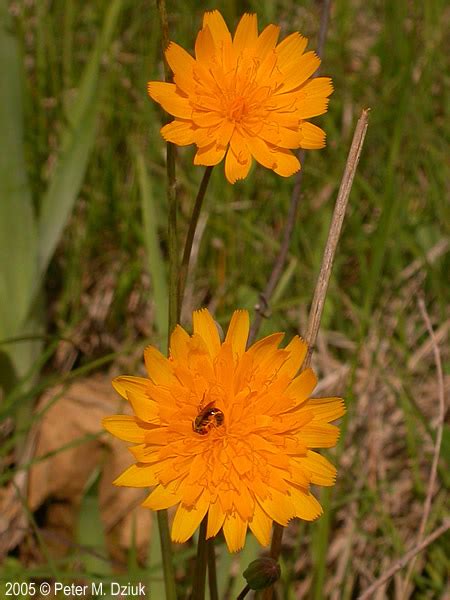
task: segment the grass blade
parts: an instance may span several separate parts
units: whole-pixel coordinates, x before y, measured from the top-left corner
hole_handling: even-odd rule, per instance
[[[113,0],[109,6],[105,17],[101,34],[83,74],[76,102],[71,108],[68,126],[63,136],[60,157],[48,189],[42,201],[39,223],[39,270],[42,277],[52,256],[70,214],[84,178],[89,158],[95,139],[95,123],[99,105],[99,79],[102,56],[110,45],[115,26],[122,6],[122,0]]]
[[[24,333],[23,324],[28,314],[33,287],[37,272],[36,247],[36,226],[33,211],[31,190],[28,182],[23,143],[24,137],[23,92],[23,63],[18,41],[13,29],[13,23],[8,13],[6,0],[0,0],[0,67],[2,75],[2,84],[0,88],[0,130],[2,134],[2,143],[0,147],[0,263],[1,267],[0,286],[0,339],[18,335]],[[2,381],[9,382],[28,369],[28,353],[23,351],[25,345],[12,345],[9,349],[3,351],[2,368]]]

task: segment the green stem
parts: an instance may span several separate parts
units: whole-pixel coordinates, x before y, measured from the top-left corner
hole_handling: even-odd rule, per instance
[[[208,580],[209,584],[210,600],[219,600],[217,580],[216,565],[216,559],[214,541],[214,537],[207,541],[208,561]]]
[[[200,528],[197,549],[197,554],[193,581],[192,600],[204,600],[205,596],[205,581],[206,577],[208,545],[206,540],[207,520],[207,516],[205,516],[201,523]]]
[[[284,530],[283,526],[279,525],[278,523],[274,522],[273,526],[272,537],[270,552],[270,557],[278,562],[281,551],[282,543],[282,539]],[[273,585],[263,590],[262,595],[263,600],[271,600],[273,596]]]
[[[164,578],[166,597],[167,600],[176,600],[175,575],[172,558],[172,552],[168,520],[168,515],[167,510],[157,511],[158,527],[161,547],[161,553],[163,565]]]
[[[170,336],[178,321],[179,310],[178,305],[178,279],[179,275],[178,260],[177,216],[177,202],[175,172],[175,150],[173,144],[167,143],[167,171],[168,185],[167,189],[168,209],[168,243],[169,265],[169,304],[168,327],[168,347],[170,343]]]
[[[214,166],[208,166],[205,170],[197,195],[194,206],[185,243],[181,265],[178,276],[178,317],[179,317],[181,310],[187,278],[192,247],[195,234],[201,209],[208,185],[213,167]]]
[[[168,337],[168,349],[170,344],[170,335],[177,323],[178,307],[177,289],[178,263],[177,218],[177,204],[175,158],[175,146],[167,142],[167,160],[166,164],[167,180],[168,224],[169,283]],[[176,600],[175,574],[169,528],[167,510],[162,510],[157,513],[165,584],[166,600]],[[160,20],[162,36],[162,49],[164,53],[169,43],[168,21],[165,0],[157,0],[157,4]],[[165,76],[166,82],[171,80],[171,72],[166,60],[164,60]]]

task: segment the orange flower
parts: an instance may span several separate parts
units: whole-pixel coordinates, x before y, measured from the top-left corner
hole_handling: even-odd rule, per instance
[[[136,416],[115,415],[104,419],[103,426],[116,437],[137,444],[129,448],[137,461],[115,480],[116,485],[136,487],[155,487],[142,505],[156,511],[178,505],[172,526],[172,540],[182,543],[190,538],[204,517],[208,514],[207,537],[215,536],[222,528],[230,551],[237,551],[243,547],[248,526],[262,545],[268,545],[273,521],[285,526],[294,516],[311,521],[322,513],[321,505],[310,492],[310,483],[329,487],[335,482],[335,469],[326,459],[310,448],[328,448],[336,445],[339,429],[328,423],[345,413],[343,401],[338,398],[309,399],[317,381],[310,367],[297,374],[307,352],[306,343],[297,336],[283,349],[277,349],[284,334],[273,334],[246,348],[249,329],[249,317],[247,311],[236,311],[231,320],[225,340],[222,344],[215,323],[206,309],[193,314],[194,335],[190,336],[178,325],[172,334],[169,360],[150,345],[144,355],[149,378],[121,376],[113,381],[114,388],[132,405]]]
[[[176,119],[162,128],[161,133],[164,139],[181,146],[195,143],[198,149],[193,162],[198,165],[216,165],[225,157],[225,173],[230,184],[247,176],[253,159],[285,178],[297,172],[301,165],[290,149],[317,149],[325,146],[325,132],[306,120],[326,112],[332,88],[331,79],[326,77],[310,78],[320,65],[320,58],[313,52],[304,53],[308,40],[294,32],[277,45],[280,28],[270,24],[258,35],[256,14],[244,14],[239,22],[233,40],[221,14],[216,10],[204,14],[203,27],[196,38],[195,59],[175,42],[170,43],[165,53],[167,61],[174,73],[174,83],[148,82],[148,94]]]

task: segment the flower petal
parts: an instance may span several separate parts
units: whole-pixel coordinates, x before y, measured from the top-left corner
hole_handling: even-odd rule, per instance
[[[313,391],[317,384],[317,377],[311,368],[307,368],[290,383],[286,391],[288,395],[292,397],[298,406],[307,400]]]
[[[193,57],[180,46],[174,42],[171,41],[165,52],[165,56],[168,63],[174,74],[174,80],[177,86],[181,88],[186,93],[194,93],[194,70],[195,61]]]
[[[145,440],[146,429],[140,427],[137,423],[135,417],[124,415],[115,415],[103,418],[102,425],[105,429],[115,436],[125,441],[139,443],[143,443]]]
[[[194,333],[199,335],[204,341],[212,358],[214,358],[219,352],[221,343],[217,326],[215,322],[207,309],[201,309],[193,313],[193,327]]]
[[[191,120],[183,120],[175,119],[175,120],[167,124],[161,128],[160,132],[164,140],[183,146],[190,145],[196,141],[196,128]]]
[[[148,82],[148,93],[151,98],[157,102],[170,114],[176,117],[191,119],[192,111],[188,98],[182,95],[175,84],[155,81]]]
[[[235,496],[234,505],[238,513],[244,521],[249,521],[249,520],[254,512],[255,502],[253,496],[250,494],[246,483],[240,480],[240,484],[236,488],[236,492]]]
[[[223,527],[223,531],[228,548],[230,552],[236,552],[242,549],[245,543],[245,539],[247,530],[247,522],[243,521],[237,513],[227,514]]]
[[[262,139],[258,137],[248,137],[246,140],[247,146],[254,158],[258,162],[267,168],[271,169],[275,166],[275,162],[274,157],[272,153],[269,148],[268,144]]]
[[[323,509],[317,499],[308,491],[303,491],[293,486],[290,489],[290,494],[296,508],[295,516],[304,520],[311,521],[316,519],[323,513]]]
[[[306,94],[309,97],[327,97],[331,95],[333,91],[333,86],[331,78],[327,77],[317,77],[306,82],[301,88],[301,92]]]
[[[249,522],[249,526],[252,532],[255,536],[261,545],[266,546],[270,543],[271,532],[272,526],[273,521],[265,512],[261,507],[258,502],[255,502],[255,506],[253,516]]]
[[[258,38],[256,43],[255,48],[254,54],[259,57],[260,60],[264,59],[269,52],[275,48],[279,35],[280,31],[280,27],[276,26],[270,23],[261,33]]]
[[[128,399],[128,392],[132,391],[143,394],[147,394],[150,386],[151,382],[146,378],[131,376],[120,376],[115,378],[112,382],[114,388],[123,398]]]
[[[166,486],[160,485],[157,486],[144,501],[141,505],[146,508],[154,510],[161,510],[169,508],[180,502],[180,494],[176,490],[178,486],[178,482],[173,482]]]
[[[216,536],[222,526],[225,519],[225,514],[222,509],[219,501],[217,501],[209,506],[208,517],[207,533],[206,535],[207,539]]]
[[[168,385],[177,382],[173,374],[170,361],[158,350],[152,346],[147,346],[144,351],[144,359],[146,368],[150,378],[156,385]]]
[[[256,43],[258,35],[258,31],[257,18],[256,14],[245,13],[241,18],[238,24],[233,40],[233,46],[237,53],[243,52],[244,48],[248,48],[252,46]]]
[[[235,310],[230,322],[226,336],[225,341],[231,344],[233,352],[240,357],[245,351],[250,327],[248,310]]]
[[[190,341],[190,337],[188,333],[178,324],[173,331],[170,338],[170,354],[173,360],[177,362],[183,362],[187,359],[189,352]]]
[[[281,525],[286,526],[289,520],[295,516],[296,512],[296,508],[290,496],[286,494],[270,488],[270,495],[263,499],[258,500],[262,507],[269,517]]]
[[[312,483],[317,485],[328,486],[334,485],[336,478],[336,468],[323,456],[311,450],[308,450],[306,457],[296,457],[293,461],[299,464],[303,470],[307,473]]]
[[[267,336],[252,345],[247,351],[250,356],[258,363],[263,361],[270,357],[276,351],[284,336],[284,333],[279,332]]]
[[[188,540],[199,526],[202,520],[208,511],[209,503],[207,500],[207,494],[203,493],[194,507],[187,507],[182,504],[179,505],[172,524],[171,537],[174,542],[182,543]]]
[[[319,149],[324,147],[325,143],[326,135],[324,131],[315,125],[306,121],[301,123],[300,128],[301,134],[302,134],[300,146],[305,149]]]
[[[273,167],[274,172],[284,177],[288,177],[300,170],[301,166],[299,161],[295,155],[287,149],[279,148],[281,149],[274,150],[275,160],[276,160],[274,168]]]
[[[302,410],[311,410],[314,415],[313,421],[317,421],[328,422],[333,421],[343,416],[346,412],[343,399],[335,397],[328,397],[324,398],[310,399],[302,406]]]
[[[288,71],[298,62],[300,55],[302,55],[308,43],[308,39],[302,36],[298,32],[294,32],[283,40],[276,48],[276,52],[278,56],[278,61],[280,68],[284,71]]]
[[[194,164],[199,165],[209,166],[213,166],[219,163],[223,158],[228,147],[218,145],[214,142],[206,147],[199,148],[194,158]]]
[[[159,404],[148,397],[148,395],[140,393],[141,392],[128,391],[127,395],[130,403],[131,404],[136,415],[139,419],[147,423],[158,425],[160,424],[159,409]]]
[[[205,12],[203,19],[203,27],[208,26],[210,30],[215,43],[216,47],[220,47],[221,43],[228,42],[231,47],[231,35],[225,22],[222,16],[218,10],[211,11]]]
[[[300,97],[296,104],[296,113],[299,119],[305,119],[310,118],[321,115],[327,111],[329,102],[329,99],[325,97],[307,97]]]
[[[132,465],[117,478],[113,483],[118,486],[141,487],[150,487],[159,483],[158,479],[154,473],[153,469],[146,465]]]
[[[196,39],[195,46],[195,53],[197,61],[205,65],[209,65],[213,61],[215,54],[215,47],[213,38],[210,29],[208,25],[205,25],[199,32]]]
[[[301,55],[295,63],[290,64],[288,68],[282,66],[284,76],[283,83],[280,88],[280,92],[288,92],[297,88],[316,72],[320,65],[321,61],[317,54],[311,51]]]
[[[238,180],[244,179],[248,175],[252,162],[252,157],[246,146],[243,146],[238,156],[232,148],[229,149],[226,155],[225,166],[225,174],[228,181],[233,184]]]
[[[300,440],[310,448],[330,448],[335,446],[339,437],[339,428],[333,425],[314,422],[310,422],[302,428],[298,435]]]
[[[304,340],[298,336],[294,336],[289,344],[283,349],[287,352],[289,352],[289,356],[279,371],[279,374],[285,374],[291,379],[296,375],[302,365],[307,353],[308,346]]]

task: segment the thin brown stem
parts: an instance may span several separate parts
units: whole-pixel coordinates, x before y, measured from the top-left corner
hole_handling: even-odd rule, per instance
[[[317,53],[320,58],[323,59],[324,50],[325,44],[328,28],[329,15],[330,11],[331,0],[324,0],[321,15],[321,19],[317,47]]]
[[[168,19],[165,0],[156,0],[159,16],[161,31],[161,43],[163,54],[164,62],[165,80],[168,81],[170,80],[172,75],[171,70],[165,58],[165,52],[170,42]]]
[[[191,255],[194,238],[202,206],[212,171],[213,166],[208,166],[205,170],[197,195],[189,225],[181,264],[178,275],[178,311],[177,318],[179,319],[181,312],[181,310],[189,268],[189,263]]]
[[[304,368],[309,365],[317,337],[336,251],[355,174],[360,157],[368,125],[369,109],[363,110],[356,126],[353,138],[335,205],[326,245],[309,315],[307,329],[305,338],[308,344],[308,353],[304,364]]]
[[[441,356],[439,347],[423,298],[418,298],[418,306],[430,337],[433,349],[437,375],[439,404],[439,410],[436,436],[433,457],[428,484],[426,497],[423,510],[422,517],[417,537],[416,546],[422,542],[431,509],[431,505],[436,481],[438,465],[443,434],[443,430],[445,414],[445,390]],[[401,596],[402,599],[406,597],[408,584],[414,568],[415,558],[409,564],[405,579]]]
[[[413,558],[450,529],[450,518],[444,522],[443,525],[437,529],[427,537],[419,544],[409,551],[379,578],[366,589],[358,598],[358,600],[367,600],[383,585],[400,570],[406,566]]]

